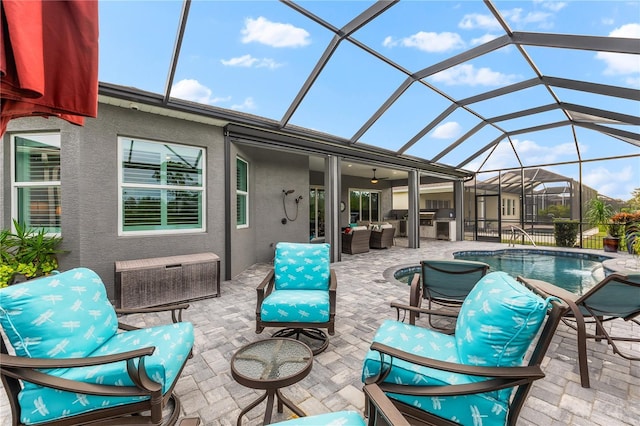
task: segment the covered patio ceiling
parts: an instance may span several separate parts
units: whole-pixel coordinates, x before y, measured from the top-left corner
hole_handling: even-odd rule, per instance
[[[333,2],[311,1],[187,1],[179,2],[100,2],[101,44],[100,92],[102,101],[126,106],[128,102],[142,102],[148,108],[159,107],[242,128],[267,130],[273,137],[294,135],[287,143],[305,139],[325,143],[327,150],[372,166],[398,166],[464,177],[470,173],[556,165],[555,171],[579,179],[578,164],[614,159],[616,167],[630,167],[633,173],[630,186],[640,187],[640,7],[637,2],[577,1],[562,2],[542,1],[365,1]]]

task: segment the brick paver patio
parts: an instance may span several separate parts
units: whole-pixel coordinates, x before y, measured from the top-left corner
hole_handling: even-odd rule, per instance
[[[342,261],[333,264],[338,280],[338,303],[335,335],[331,337],[328,349],[315,357],[312,372],[298,384],[283,389],[283,393],[308,414],[315,414],[346,409],[363,410],[360,374],[363,359],[376,329],[382,320],[396,316],[389,306],[391,301],[408,301],[408,287],[399,283],[389,282],[382,273],[399,265],[416,264],[424,258],[452,258],[451,253],[458,250],[506,248],[505,244],[470,242],[421,241],[421,249],[405,249],[406,242],[398,238],[398,244],[390,249],[355,255],[342,255]],[[270,330],[256,335],[254,322],[256,297],[255,287],[261,282],[270,265],[256,264],[232,280],[221,283],[222,297],[192,302],[184,318],[194,323],[196,331],[194,354],[177,385],[176,391],[181,398],[185,415],[199,415],[204,425],[235,425],[239,411],[258,396],[259,392],[241,386],[232,380],[229,362],[234,352],[245,343],[270,337]],[[640,425],[640,362],[632,362],[614,354],[605,343],[588,342],[591,389],[581,388],[577,367],[575,335],[561,323],[542,367],[547,376],[536,383],[520,415],[518,425]],[[265,401],[244,418],[243,425],[261,425]],[[160,323],[167,320],[153,315],[131,317],[129,321],[139,325]],[[3,391],[0,401],[0,416],[3,426],[10,424],[8,403]],[[622,324],[623,331],[640,337],[640,328],[632,324]],[[290,418],[291,414],[285,407],[284,414],[274,413],[274,421]],[[640,354],[640,346],[632,349]]]

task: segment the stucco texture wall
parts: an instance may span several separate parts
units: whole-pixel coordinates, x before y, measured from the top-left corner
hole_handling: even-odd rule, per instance
[[[15,120],[10,123],[3,148],[8,151],[8,138],[12,132],[56,130],[61,132],[61,194],[62,214],[61,223],[63,242],[62,249],[67,252],[59,257],[61,270],[81,266],[90,268],[98,273],[106,285],[109,296],[114,297],[114,261],[189,254],[201,252],[212,252],[221,257],[221,269],[225,266],[224,257],[224,142],[222,129],[218,127],[100,104],[97,119],[87,119],[83,127],[74,126],[57,119],[34,118]],[[144,236],[118,236],[118,186],[117,141],[118,135],[163,142],[203,147],[206,151],[206,231],[197,233]],[[3,171],[5,200],[10,191],[7,187],[7,176]],[[7,209],[3,208],[3,226],[8,226]]]
[[[281,241],[298,242],[309,242],[309,156],[244,146],[235,146],[231,151],[249,163],[249,198],[250,208],[249,227],[245,228],[232,227],[231,250],[233,262],[231,275],[235,276],[254,263],[272,263],[276,243]],[[292,190],[296,191],[286,197],[285,203],[290,220],[283,224],[282,219],[286,219],[283,203],[283,190]],[[235,197],[232,197],[232,212],[235,212]],[[235,175],[235,155],[231,162]],[[297,205],[294,200],[299,196],[303,197]],[[233,192],[235,193],[235,180],[232,179]]]

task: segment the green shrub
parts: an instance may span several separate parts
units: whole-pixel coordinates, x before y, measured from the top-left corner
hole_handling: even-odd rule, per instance
[[[579,221],[563,220],[554,220],[554,236],[556,241],[556,245],[562,247],[573,247],[576,243],[579,230]]]
[[[62,252],[56,248],[62,243],[62,237],[49,235],[42,229],[35,230],[22,225],[14,220],[15,233],[7,229],[0,230],[0,288],[10,284],[13,278],[17,273],[27,278],[34,278],[48,274],[58,267],[56,255]]]

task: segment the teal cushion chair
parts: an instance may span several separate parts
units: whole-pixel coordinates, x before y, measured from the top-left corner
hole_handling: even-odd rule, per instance
[[[364,385],[365,407],[366,418],[358,412],[346,410],[333,413],[321,414],[306,417],[302,417],[277,423],[276,424],[280,426],[369,426],[379,425],[409,426],[409,423],[393,404],[379,387],[375,384]]]
[[[260,333],[267,327],[281,327],[273,336],[286,337],[294,337],[309,344],[315,354],[322,352],[328,345],[328,334],[333,335],[335,328],[336,293],[337,283],[335,273],[330,267],[330,245],[325,243],[318,244],[279,242],[276,247],[273,267],[257,288],[256,333]]]
[[[141,329],[119,324],[118,313],[109,301],[102,281],[96,273],[87,268],[77,268],[65,272],[0,289],[0,323],[8,342],[2,341],[0,367],[4,387],[8,393],[14,419],[13,424],[80,424],[148,411],[148,420],[143,416],[135,417],[151,424],[162,424],[162,410],[172,406],[173,412],[164,421],[175,424],[179,413],[179,401],[173,394],[173,389],[191,352],[195,340],[192,323],[181,322]],[[188,305],[176,305],[168,309],[179,316]],[[146,312],[161,311],[167,308],[147,308]]]
[[[640,337],[636,337],[631,334],[620,334],[619,329],[613,324],[609,327],[605,327],[605,323],[617,320],[630,321],[640,326],[640,273],[623,274],[619,273],[611,273],[594,286],[586,291],[581,296],[544,281],[527,278],[519,278],[528,285],[535,288],[543,294],[559,297],[568,305],[567,312],[562,316],[562,321],[576,331],[577,343],[577,355],[582,387],[589,388],[590,384],[587,356],[587,339],[600,340],[606,341],[611,347],[614,353],[630,361],[640,361],[640,352],[631,352],[620,347],[616,342],[626,342],[632,350],[640,341]]]
[[[411,305],[422,306],[423,299],[427,302],[427,308],[433,311],[437,308],[457,310],[478,281],[488,273],[490,266],[483,262],[458,259],[421,260],[421,285],[416,288],[422,295],[414,297],[412,288]],[[435,321],[433,315],[427,315],[429,324],[433,328],[450,331],[450,321]]]
[[[362,378],[365,383],[378,383],[405,416],[436,424],[469,424],[497,425],[514,424],[533,381],[544,377],[540,365],[559,321],[563,306],[554,298],[544,299],[504,272],[493,272],[484,276],[466,297],[458,314],[454,335],[397,321],[385,320],[378,329],[364,361]],[[407,309],[427,313],[428,309],[407,306]],[[531,355],[525,363],[525,354]]]

